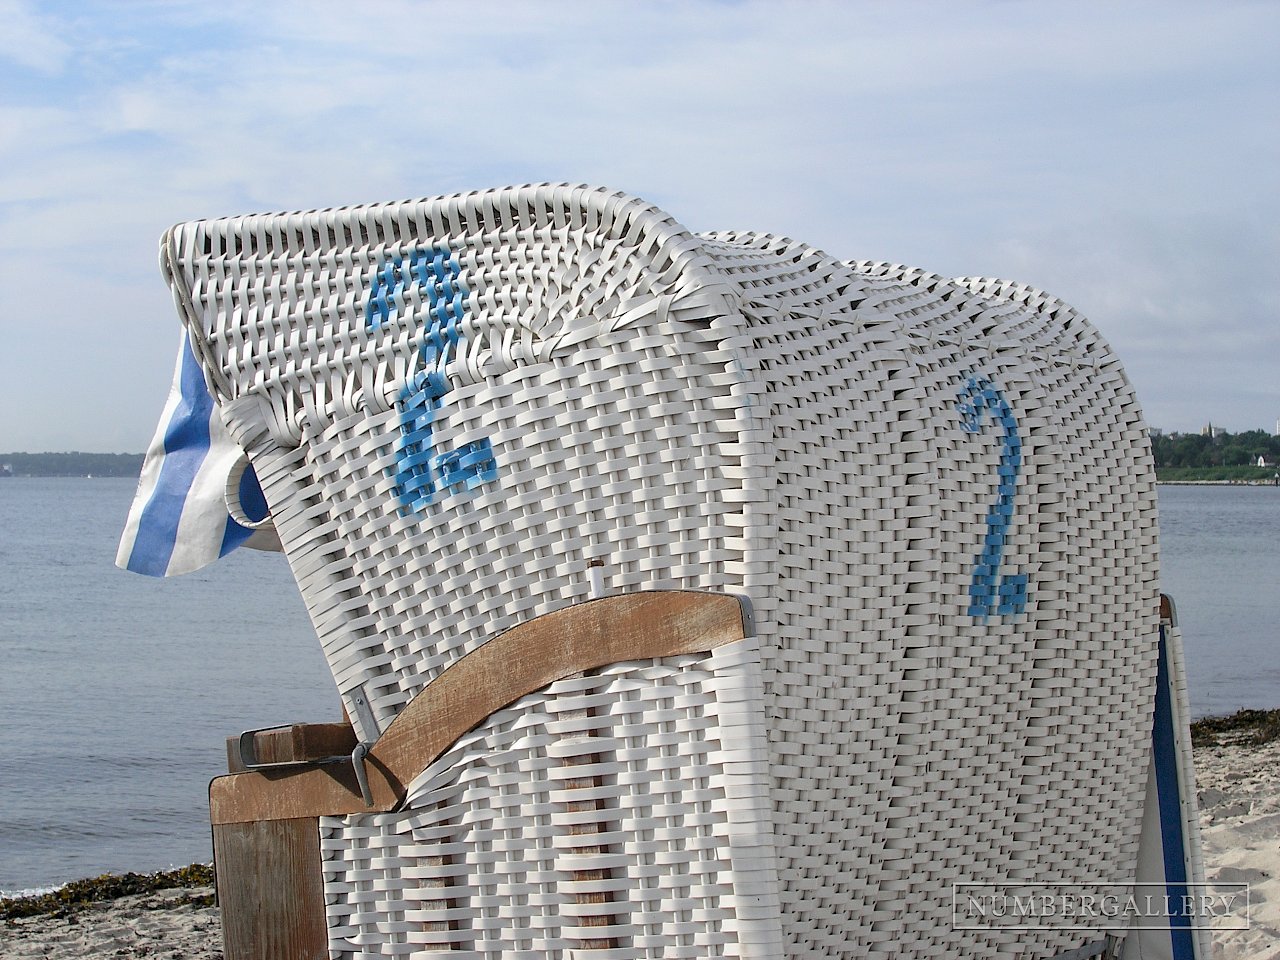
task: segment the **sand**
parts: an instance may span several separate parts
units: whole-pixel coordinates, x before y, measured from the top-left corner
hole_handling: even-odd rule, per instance
[[[1258,747],[1229,746],[1197,749],[1195,758],[1206,880],[1250,884],[1250,928],[1239,932],[1215,931],[1216,960],[1280,960],[1280,741]]]
[[[1250,883],[1251,925],[1246,931],[1214,931],[1215,960],[1280,960],[1280,741],[1260,747],[1238,745],[1200,748],[1195,753],[1207,880]],[[210,893],[207,889],[163,891],[128,897],[91,907],[68,918],[36,917],[0,923],[0,957],[57,959],[86,957],[141,958],[161,960],[222,960],[218,911],[179,903],[183,897]]]
[[[0,957],[11,958],[144,958],[156,960],[222,960],[220,923],[217,908],[182,905],[183,898],[213,893],[209,888],[166,890],[126,897],[88,908],[64,918],[40,916],[0,922]]]

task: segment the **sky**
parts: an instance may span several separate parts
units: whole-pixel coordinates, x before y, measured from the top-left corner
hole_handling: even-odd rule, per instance
[[[26,2],[0,0],[0,451],[140,452],[148,443],[167,393],[181,326],[157,265],[157,241],[170,224],[193,219],[420,197],[547,180],[604,185],[654,202],[692,230],[741,229],[788,235],[843,259],[893,260],[948,276],[994,276],[1029,283],[1071,302],[1097,325],[1127,368],[1150,424],[1165,430],[1276,429],[1280,400],[1280,3],[997,0],[918,2],[471,2]]]

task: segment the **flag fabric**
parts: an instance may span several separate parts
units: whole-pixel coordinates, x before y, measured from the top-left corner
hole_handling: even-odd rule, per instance
[[[271,525],[251,529],[235,521],[226,506],[227,483],[241,464],[244,452],[226,431],[184,331],[169,397],[144,461],[138,487],[117,554],[117,567],[152,576],[170,576],[198,570],[243,544],[261,549],[281,549]],[[241,474],[239,492],[246,519],[266,518],[267,505],[251,465]]]

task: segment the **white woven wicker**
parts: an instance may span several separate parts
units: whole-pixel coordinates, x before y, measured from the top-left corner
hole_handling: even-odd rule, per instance
[[[767,826],[770,810],[764,728],[756,706],[762,694],[755,646],[740,643],[700,656],[624,664],[553,685],[502,710],[427,769],[411,789],[404,813],[322,819],[330,936],[339,956],[431,956],[434,949],[455,957],[571,955],[585,943],[614,942],[590,955],[661,958],[782,954],[777,917],[777,867]],[[584,786],[587,775],[601,786]]]
[[[734,232],[695,236],[644,202],[589,187],[534,186],[404,203],[182,224],[167,235],[162,260],[226,424],[252,461],[335,678],[362,738],[371,741],[426,682],[500,630],[587,597],[589,562],[603,560],[608,589],[690,588],[744,593],[755,605],[759,647],[728,648],[703,660],[638,663],[556,685],[496,715],[424,774],[405,812],[323,822],[333,956],[617,956],[1051,956],[1090,938],[1082,932],[974,933],[951,928],[951,883],[1133,877],[1150,745],[1158,615],[1154,475],[1133,390],[1103,339],[1069,306],[1028,288],[987,280],[949,280],[895,265],[838,261],[790,239]],[[584,726],[598,727],[589,749],[608,773],[601,849],[575,860],[554,770]],[[574,872],[594,857],[609,863],[608,896],[584,908]],[[722,696],[754,686],[760,694],[726,720]],[[715,790],[738,755],[738,792]],[[598,719],[565,721],[589,700]]]

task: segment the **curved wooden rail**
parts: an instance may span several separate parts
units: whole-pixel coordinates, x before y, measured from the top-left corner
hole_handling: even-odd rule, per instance
[[[211,822],[216,825],[391,811],[403,801],[408,784],[459,738],[497,710],[564,677],[618,662],[704,652],[749,635],[749,625],[738,597],[694,591],[661,591],[624,594],[581,603],[534,619],[499,635],[448,667],[416,695],[369,750],[365,763],[374,806],[365,805],[350,762],[333,762],[296,766],[280,771],[249,771],[216,778],[210,785]]]

